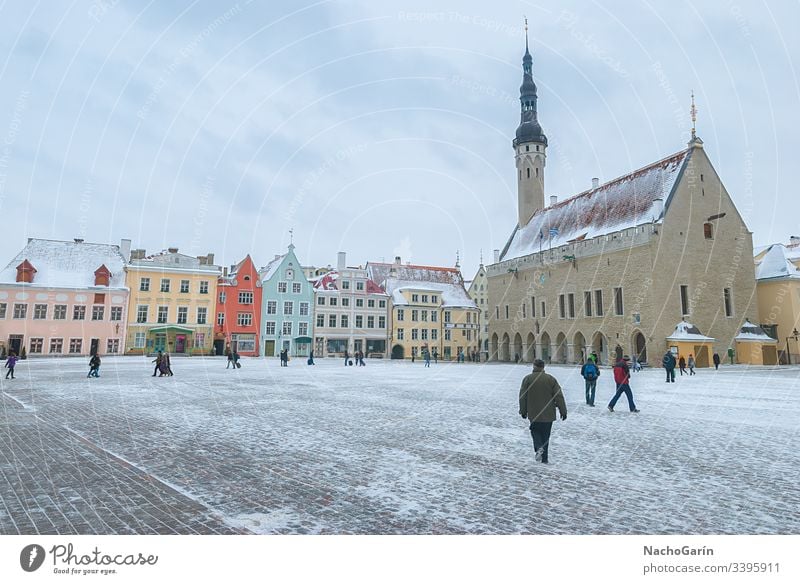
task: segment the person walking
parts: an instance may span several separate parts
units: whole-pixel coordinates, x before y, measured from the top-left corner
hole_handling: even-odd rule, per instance
[[[281,367],[288,367],[288,349],[282,349],[280,353],[280,357]]]
[[[641,371],[641,366],[638,358],[635,354],[632,358],[632,370],[633,372],[637,372]]]
[[[347,349],[346,349],[344,353],[344,365],[347,366],[348,366],[349,356]]]
[[[680,355],[678,360],[678,364],[680,372],[680,375],[683,376],[686,372],[685,367],[686,369],[686,362],[685,358],[681,355]]]
[[[581,374],[585,381],[585,394],[586,404],[591,407],[595,407],[595,396],[597,379],[600,374],[599,368],[589,357],[581,368]]]
[[[161,365],[163,358],[163,356],[162,351],[158,351],[156,357],[156,358],[151,362],[156,364],[155,365],[154,372],[152,376],[155,376],[160,373],[161,369]]]
[[[311,350],[307,361],[307,365],[315,365],[314,360],[314,354],[313,350]]]
[[[694,375],[696,374],[694,370],[696,365],[696,361],[691,353],[688,358],[687,364],[689,369],[689,375]]]
[[[675,370],[676,362],[675,357],[671,351],[667,351],[664,355],[662,359],[662,364],[666,371],[666,382],[675,382]]]
[[[430,352],[427,348],[423,348],[423,356],[425,363],[425,367],[430,367],[430,363],[431,359]]]
[[[99,370],[101,363],[100,356],[96,354],[91,357],[89,364],[90,369],[87,377],[99,377]]]
[[[227,356],[227,360],[226,369],[230,368],[232,364],[235,370],[235,363],[234,365],[233,354],[229,347],[226,352]]]
[[[617,389],[615,394],[607,406],[610,412],[614,412],[614,407],[622,393],[626,395],[631,413],[638,413],[639,411],[636,407],[634,401],[632,391],[630,387],[630,371],[628,365],[630,358],[625,354],[614,366],[614,377]]]
[[[233,361],[234,369],[241,368],[240,360],[240,356],[237,351],[233,350]]]
[[[590,355],[590,357],[594,362],[597,366],[599,363],[599,358],[596,352],[594,351],[592,351]]]
[[[565,400],[560,386],[555,378],[544,371],[545,363],[540,359],[535,359],[533,365],[533,371],[522,380],[519,396],[519,412],[523,419],[527,418],[531,422],[529,427],[533,441],[535,452],[535,460],[546,464],[549,460],[549,443],[552,425],[556,418],[556,407],[563,422],[567,419],[567,410]]]
[[[10,379],[15,379],[14,373],[16,362],[17,364],[18,359],[15,352],[11,351],[8,356],[6,362],[5,366],[8,370],[5,377],[7,379],[12,378]]]
[[[163,362],[165,364],[165,368],[166,370],[165,374],[169,376],[174,376],[173,372],[171,368],[171,363],[170,356],[168,352],[164,353]]]
[[[358,352],[358,360],[359,366],[365,366],[364,357],[364,352],[360,350]]]
[[[715,370],[718,370],[720,365],[721,359],[718,353],[715,352],[713,355],[713,361],[715,368]]]
[[[433,350],[433,355],[434,363],[437,364],[438,364],[438,350],[435,346]]]

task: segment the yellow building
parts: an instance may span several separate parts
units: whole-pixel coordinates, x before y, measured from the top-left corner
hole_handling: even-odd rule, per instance
[[[666,338],[669,349],[678,360],[682,356],[688,361],[689,356],[694,356],[697,368],[709,367],[712,361],[713,347],[716,339],[704,335],[692,324],[685,322],[680,322],[677,326],[673,334]]]
[[[367,270],[371,279],[383,287],[390,296],[390,354],[393,359],[421,359],[426,348],[433,359],[470,361],[479,351],[479,308],[465,291],[463,278],[458,268],[449,268],[401,264],[397,257],[394,264],[378,263],[367,263]]]
[[[792,237],[789,245],[777,244],[771,245],[755,256],[759,323],[761,328],[778,342],[779,356],[781,363],[800,364],[800,336],[797,331],[800,326],[800,238]]]
[[[170,248],[166,251],[147,257],[144,250],[133,250],[127,269],[127,284],[130,289],[128,332],[126,342],[126,354],[151,354],[161,351],[177,354],[211,354],[213,343],[213,320],[215,313],[218,278],[221,274],[221,267],[213,265],[213,254],[197,257],[179,254],[177,248]]]
[[[739,333],[735,338],[735,342],[736,358],[738,363],[754,365],[778,365],[777,341],[766,334],[762,328],[746,320]]]

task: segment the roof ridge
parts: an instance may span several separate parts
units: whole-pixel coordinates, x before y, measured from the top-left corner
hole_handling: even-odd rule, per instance
[[[686,148],[656,161],[641,167],[623,175],[617,177],[599,185],[573,195],[553,205],[537,210],[534,214],[534,216],[547,209],[551,209],[559,207],[580,197],[588,195],[603,188],[614,185],[639,173],[641,173],[663,164],[682,155],[687,155],[692,148]]]

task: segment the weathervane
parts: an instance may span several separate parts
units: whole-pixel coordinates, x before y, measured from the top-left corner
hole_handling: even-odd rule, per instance
[[[290,239],[290,245],[293,245],[293,228],[291,228],[289,229]]]
[[[697,109],[695,105],[693,89],[691,95],[691,108],[690,110],[692,125],[691,135],[693,140],[696,138],[696,127]]]

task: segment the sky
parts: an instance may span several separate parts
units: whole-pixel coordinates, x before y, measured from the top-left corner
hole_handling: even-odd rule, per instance
[[[570,2],[388,1],[148,2],[101,0],[56,3],[13,0],[0,3],[0,213],[6,264],[31,237],[117,243],[124,237],[151,253],[171,246],[191,255],[214,253],[218,265],[236,264],[247,252],[261,266],[292,242],[303,265],[336,265],[336,251],[345,251],[350,266],[401,257],[404,262],[453,266],[458,257],[466,279],[504,245],[516,223],[516,181],[511,141],[519,121],[519,90],[524,43],[523,16],[528,18],[540,121],[549,140],[544,193],[563,199],[589,188],[592,176],[606,182],[683,149],[690,136],[690,92],[696,93],[698,135],[759,246],[799,234],[800,200],[794,166],[800,146],[800,39],[796,33],[800,10],[798,2]]]

